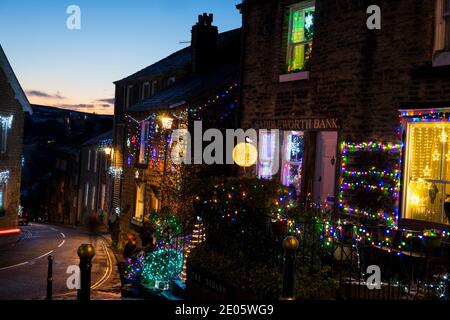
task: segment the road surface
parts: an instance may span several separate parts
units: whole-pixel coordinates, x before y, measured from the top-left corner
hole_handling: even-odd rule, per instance
[[[54,259],[53,266],[53,296],[58,299],[73,299],[76,295],[76,290],[69,290],[66,284],[67,278],[71,275],[66,273],[67,269],[70,265],[79,265],[79,260],[77,253],[78,247],[84,243],[90,243],[95,246],[96,254],[93,260],[92,275],[92,282],[93,294],[100,292],[107,295],[110,291],[112,297],[116,295],[111,288],[117,287],[116,264],[114,256],[104,238],[97,236],[93,236],[81,229],[32,223],[30,226],[22,227],[22,237],[21,241],[0,248],[0,300],[19,300],[46,299],[48,255],[52,255]]]

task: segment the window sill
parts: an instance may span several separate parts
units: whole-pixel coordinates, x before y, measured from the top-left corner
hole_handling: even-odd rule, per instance
[[[442,52],[436,52],[433,57],[432,66],[435,67],[449,66],[450,64],[450,51],[446,51]]]
[[[298,81],[305,80],[309,80],[310,71],[303,71],[301,72],[300,72],[285,74],[279,76],[279,81],[280,83],[287,82]]]
[[[131,223],[134,225],[141,227],[143,226],[143,220],[140,220],[134,217],[131,219]]]

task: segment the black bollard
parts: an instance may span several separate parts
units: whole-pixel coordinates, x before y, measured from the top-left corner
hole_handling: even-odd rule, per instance
[[[48,267],[47,286],[47,292],[46,299],[48,300],[52,300],[52,293],[53,269],[53,258],[50,254],[50,256],[48,256]]]
[[[294,274],[295,270],[295,253],[297,249],[299,244],[298,240],[294,237],[289,236],[284,239],[283,243],[283,247],[285,252],[284,259],[283,282],[282,295],[280,300],[294,300],[295,298]]]
[[[79,264],[81,276],[80,274],[80,282],[81,288],[78,290],[77,295],[78,300],[86,301],[90,300],[91,275],[92,259],[95,255],[95,251],[94,247],[90,244],[82,244],[78,249],[78,255],[80,259],[80,264]]]

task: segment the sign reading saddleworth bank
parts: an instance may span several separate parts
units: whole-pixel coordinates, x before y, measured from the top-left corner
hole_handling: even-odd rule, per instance
[[[295,119],[284,119],[262,120],[255,121],[254,125],[256,129],[268,129],[291,130],[297,130],[301,131],[308,130],[337,130],[341,129],[341,120],[337,118],[297,118]]]

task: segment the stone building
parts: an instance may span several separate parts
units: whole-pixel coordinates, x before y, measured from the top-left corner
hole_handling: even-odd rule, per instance
[[[0,45],[0,235],[12,232],[18,232],[18,217],[20,202],[21,169],[22,163],[22,147],[24,116],[25,112],[32,113],[30,105],[11,67],[3,50]]]
[[[219,118],[223,120],[222,127],[228,122],[235,126],[234,112],[237,108],[237,84],[239,77],[240,29],[219,33],[217,27],[213,26],[213,15],[202,14],[192,29],[192,41],[190,46],[174,53],[166,58],[134,74],[116,82],[114,146],[114,165],[112,169],[115,175],[113,204],[120,219],[120,231],[121,239],[116,239],[121,245],[128,232],[139,233],[145,217],[153,211],[168,207],[173,211],[190,211],[190,206],[182,202],[177,195],[184,194],[181,184],[182,167],[174,164],[171,160],[171,156],[176,148],[182,149],[183,137],[172,137],[172,131],[179,128],[190,132],[194,120],[200,117],[204,119],[204,130],[208,127],[217,127]]]
[[[111,204],[112,178],[110,174],[112,146],[112,130],[93,138],[83,144],[81,148],[80,159],[81,157],[80,180],[78,195],[77,213],[78,221],[83,222],[91,215],[96,215],[103,228],[107,226],[111,208]]]
[[[254,173],[263,178],[275,177],[286,185],[293,187],[304,201],[333,208],[342,214],[353,215],[373,215],[384,218],[414,222],[421,221],[428,225],[449,223],[450,203],[450,143],[450,13],[450,0],[309,1],[289,0],[245,0],[238,6],[243,16],[243,56],[241,94],[241,118],[243,128],[280,129],[279,136],[260,130],[263,147]],[[350,194],[357,189],[368,202],[373,189],[394,205],[386,211],[382,204],[375,212],[354,200]],[[381,29],[370,30],[366,23],[371,14],[366,13],[369,5],[378,5],[381,10]],[[371,168],[364,167],[363,158],[372,155],[388,158],[387,163],[376,163],[375,159]],[[279,158],[279,171],[275,167],[275,153]],[[391,180],[387,188],[384,184],[388,176]]]

